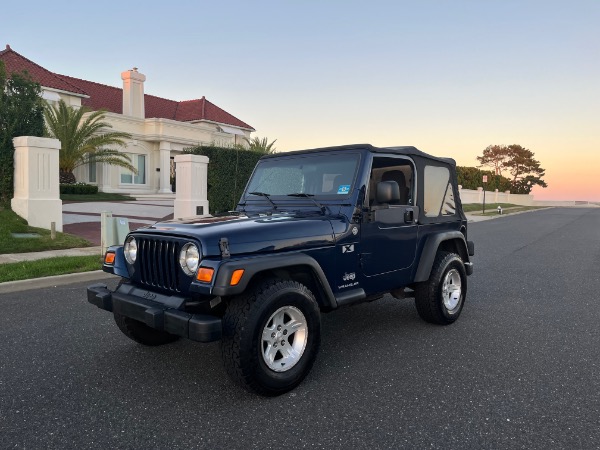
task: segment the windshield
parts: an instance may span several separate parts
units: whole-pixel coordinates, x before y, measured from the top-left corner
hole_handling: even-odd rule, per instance
[[[300,155],[296,157],[267,159],[260,161],[248,185],[246,193],[258,192],[273,196],[287,196],[291,194],[307,194],[311,196],[326,198],[337,198],[348,195],[351,191],[355,177],[359,160],[359,153],[325,154],[320,154]]]

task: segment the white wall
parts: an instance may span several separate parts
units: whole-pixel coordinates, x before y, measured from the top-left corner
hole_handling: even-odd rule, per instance
[[[485,191],[485,199],[486,203],[508,203],[526,206],[531,206],[535,203],[533,195],[521,194],[511,194],[510,191],[503,192],[493,191]],[[475,203],[479,204],[483,203],[483,188],[479,188],[476,190],[462,189],[459,185],[459,192],[462,204],[470,204]]]

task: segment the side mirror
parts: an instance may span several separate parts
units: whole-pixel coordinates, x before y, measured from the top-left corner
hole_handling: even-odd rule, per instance
[[[400,199],[400,195],[398,183],[394,181],[382,181],[377,184],[376,189],[376,200],[378,204],[384,204],[397,203]]]

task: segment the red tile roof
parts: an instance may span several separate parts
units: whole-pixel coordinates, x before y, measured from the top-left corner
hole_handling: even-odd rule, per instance
[[[89,98],[82,98],[82,104],[95,110],[104,109],[115,113],[122,114],[122,89],[72,77],[53,73],[36,64],[14,51],[7,45],[6,50],[0,51],[0,60],[4,62],[8,73],[27,71],[35,81],[43,86],[86,96]],[[145,114],[147,118],[161,118],[187,122],[204,120],[238,127],[254,131],[254,128],[220,108],[203,97],[201,99],[184,101],[179,102],[145,94]]]
[[[62,78],[24,57],[13,50],[7,45],[5,50],[0,51],[0,60],[4,62],[7,73],[22,72],[26,72],[37,82],[46,87],[82,95],[86,95],[84,91],[76,86],[72,85]]]

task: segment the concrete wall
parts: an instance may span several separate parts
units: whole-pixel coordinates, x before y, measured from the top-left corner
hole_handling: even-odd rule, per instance
[[[534,201],[534,206],[560,207],[600,207],[600,202],[578,201]]]
[[[531,206],[535,203],[533,195],[521,194],[511,194],[510,191],[503,192],[493,191],[485,191],[485,199],[486,203],[509,203],[526,206]],[[479,188],[476,190],[463,189],[459,185],[459,192],[462,204],[470,204],[475,203],[479,204],[483,203],[483,188]]]
[[[528,206],[555,207],[600,207],[600,202],[576,201],[557,201],[535,200],[533,195],[521,194],[512,194],[508,191],[503,193],[496,191],[486,191],[486,203],[509,203],[517,205]],[[483,200],[483,188],[479,188],[475,190],[462,189],[459,184],[459,191],[462,204],[482,204]]]

